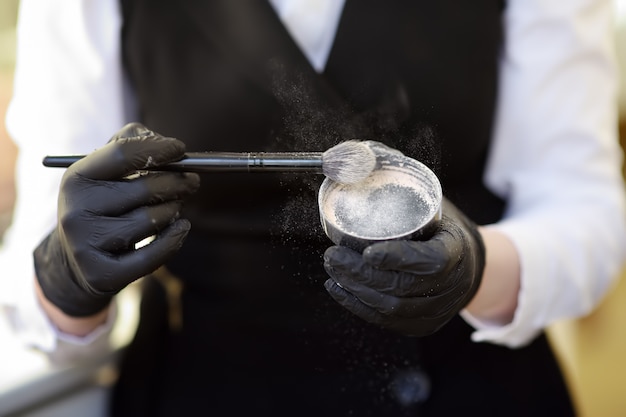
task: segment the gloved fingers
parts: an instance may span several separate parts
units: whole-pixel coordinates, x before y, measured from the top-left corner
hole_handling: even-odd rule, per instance
[[[69,181],[64,183],[62,188],[65,198],[63,202],[98,215],[118,216],[145,205],[155,204],[166,201],[180,199],[194,192],[199,188],[200,180],[198,175],[194,173],[152,172],[132,179],[112,181],[101,181],[80,177],[76,177]],[[76,205],[73,199],[74,189],[80,189],[79,195],[80,201]]]
[[[439,232],[433,237],[440,241],[442,245],[446,246],[451,254],[451,258],[458,258],[466,250],[474,245],[483,250],[480,235],[471,222],[460,210],[446,199],[443,200],[443,214],[439,230]]]
[[[401,317],[394,314],[392,315],[386,314],[365,304],[361,300],[339,285],[331,279],[325,281],[325,287],[330,296],[338,303],[349,311],[367,322],[410,336],[425,336],[433,333],[449,320],[451,316],[448,312],[437,316],[409,317]]]
[[[378,317],[379,313],[374,309],[366,305],[348,291],[340,286],[338,283],[331,279],[329,279],[324,283],[325,288],[331,297],[338,303],[349,311],[362,319],[371,323],[379,324]]]
[[[102,221],[99,218],[97,228],[93,231],[91,240],[95,246],[106,252],[115,253],[134,249],[135,244],[148,237],[156,234],[178,219],[182,205],[182,201],[171,201],[165,203],[149,206],[143,206],[124,215],[119,217],[112,217]]]
[[[327,248],[324,254],[324,258],[325,266],[330,266],[339,269],[345,273],[352,275],[367,273],[364,269],[370,267],[364,263],[362,255],[355,251],[346,247],[340,246],[332,246]]]
[[[93,287],[97,282],[98,287],[92,289],[97,293],[101,294],[118,292],[132,282],[154,271],[174,255],[182,245],[190,229],[190,222],[185,219],[179,219],[160,232],[152,242],[136,250],[125,252],[121,254],[114,254],[102,253],[98,260],[89,264],[91,269],[84,274],[95,276],[104,275],[102,279],[89,281]]]
[[[97,180],[113,180],[122,178],[139,170],[144,170],[158,166],[181,159],[184,155],[185,149],[184,143],[176,139],[154,134],[155,135],[140,136],[128,138],[124,137],[109,142],[104,146],[96,150],[70,166],[65,175],[75,174]]]
[[[119,131],[115,133],[113,137],[108,141],[110,142],[124,138],[128,138],[154,135],[155,133],[144,125],[138,122],[131,122],[122,127]]]
[[[381,242],[373,244],[364,249],[363,254],[363,259],[369,264],[376,268],[383,270],[392,270],[409,272],[414,274],[427,275],[435,275],[446,269],[449,261],[449,253],[447,247],[439,240],[434,238],[426,241],[393,240]]]
[[[364,304],[376,310],[385,315],[410,318],[426,315],[426,312],[441,311],[446,310],[451,304],[450,295],[450,291],[440,294],[432,292],[418,296],[397,296],[381,292],[356,280],[339,273],[330,274],[334,282],[359,300]]]
[[[380,270],[365,262],[361,255],[344,247],[335,246],[327,249],[324,256],[325,261],[324,266],[329,275],[340,280],[347,276],[352,280],[382,293],[400,297],[431,296],[446,289],[437,276],[427,274],[419,275],[400,271]]]
[[[151,204],[162,202],[174,199],[180,199],[197,191],[200,186],[200,178],[198,174],[186,172],[182,173],[174,173],[161,172],[157,173],[152,173],[140,177],[136,179],[136,183],[142,183],[144,187],[138,191],[145,194],[140,199],[145,198]]]

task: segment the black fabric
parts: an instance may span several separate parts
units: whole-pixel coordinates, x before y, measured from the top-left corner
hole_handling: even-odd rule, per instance
[[[127,353],[117,389],[113,415],[152,416],[195,415],[196,410],[215,415],[322,415],[367,415],[409,415],[415,409],[401,407],[389,389],[398,373],[420,366],[415,357],[415,340],[390,333],[373,326],[368,326],[343,309],[318,288],[323,287],[317,267],[321,262],[321,255],[307,247],[273,245],[260,240],[246,242],[236,239],[210,240],[192,236],[186,244],[188,258],[203,259],[207,267],[182,259],[169,265],[170,271],[179,276],[193,275],[194,279],[211,281],[211,288],[187,281],[183,299],[183,326],[181,332],[171,331],[161,309],[165,307],[162,289],[151,279],[147,279],[142,321],[136,340]],[[281,263],[267,263],[268,259],[281,259]],[[243,253],[246,258],[232,264]]]
[[[193,225],[186,243],[167,268],[184,281],[182,332],[169,330],[158,285],[147,279],[139,331],[125,358],[114,397],[113,416],[232,415],[400,416],[405,415],[573,415],[571,404],[556,363],[543,335],[526,348],[514,350],[470,341],[471,328],[457,317],[432,337],[406,338],[363,322],[338,306],[325,292],[322,253],[329,244],[320,226],[315,194],[323,177],[288,174],[210,174],[202,176],[202,188],[183,209]],[[266,1],[122,0],[124,63],[138,95],[142,122],[157,132],[182,139],[191,151],[215,150],[244,151],[283,150],[322,151],[342,140],[354,138],[379,140],[429,164],[440,177],[446,195],[478,224],[498,220],[505,204],[484,187],[481,180],[490,141],[497,82],[497,60],[501,39],[501,1],[401,1],[347,0],[326,70],[316,75]],[[404,406],[412,395],[427,399],[420,405]]]

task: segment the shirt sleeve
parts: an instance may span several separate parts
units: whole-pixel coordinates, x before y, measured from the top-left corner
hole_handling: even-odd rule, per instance
[[[625,202],[621,169],[622,153],[617,136],[617,112],[618,76],[614,47],[613,2],[603,0],[570,0],[563,2],[549,2],[538,0],[512,0],[507,2],[504,17],[505,39],[501,62],[501,75],[494,141],[485,176],[487,186],[508,202],[502,221],[490,226],[504,233],[513,241],[521,258],[521,290],[513,322],[503,328],[481,323],[464,311],[461,315],[476,328],[472,340],[492,342],[513,347],[525,345],[548,325],[559,319],[580,317],[592,311],[601,301],[619,275],[624,262],[626,245]]]
[[[27,343],[47,351],[54,351],[62,338],[72,343],[77,342],[55,331],[35,301],[32,251],[56,223],[56,204],[59,185],[63,170],[43,167],[42,160],[45,155],[88,153],[101,146],[126,122],[126,114],[131,110],[124,106],[124,78],[121,66],[119,39],[121,23],[117,0],[70,0],[59,2],[43,0],[21,0],[18,18],[16,62],[14,77],[14,93],[7,112],[6,121],[8,132],[19,148],[16,170],[17,199],[12,223],[0,248],[0,263],[4,272],[0,275],[0,309],[10,315],[18,333]]]

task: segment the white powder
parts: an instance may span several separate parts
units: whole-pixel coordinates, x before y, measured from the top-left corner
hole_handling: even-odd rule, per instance
[[[338,229],[349,235],[372,240],[387,239],[399,237],[412,233],[420,228],[433,218],[438,209],[439,204],[432,192],[428,192],[421,180],[415,176],[405,171],[400,168],[375,170],[366,180],[355,185],[335,184],[328,188],[321,208],[323,216]]]

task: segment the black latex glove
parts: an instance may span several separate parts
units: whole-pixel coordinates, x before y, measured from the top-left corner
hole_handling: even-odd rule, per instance
[[[345,308],[365,320],[407,335],[424,336],[437,331],[465,306],[475,294],[480,284],[485,262],[485,249],[481,237],[473,223],[449,201],[444,199],[442,220],[438,229],[430,239],[423,241],[387,241],[370,245],[360,254],[348,248],[336,246],[328,248],[325,253],[325,267],[331,278],[326,281],[325,286],[330,295]]]
[[[46,298],[68,315],[79,317],[95,314],[106,307],[113,296],[133,281],[155,270],[180,248],[190,228],[189,221],[178,218],[182,199],[199,188],[199,177],[195,174],[168,172],[144,172],[140,175],[130,175],[142,170],[180,159],[186,148],[181,141],[157,134],[134,122],[124,127],[104,146],[70,166],[64,174],[60,188],[58,202],[58,225],[33,252],[37,278]],[[135,244],[150,236],[157,236],[152,243],[135,250]]]

